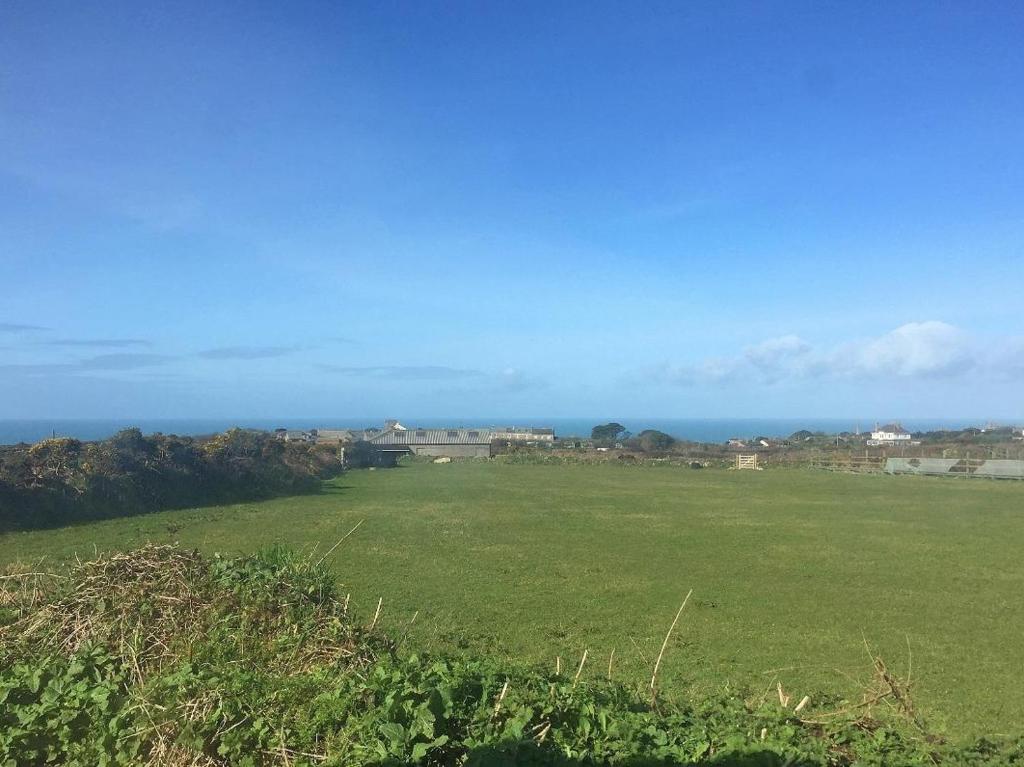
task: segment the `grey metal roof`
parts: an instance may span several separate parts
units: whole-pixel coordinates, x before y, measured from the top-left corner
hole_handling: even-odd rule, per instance
[[[909,433],[903,428],[901,424],[895,423],[891,423],[885,425],[875,431],[879,432],[884,432],[900,434],[905,434]]]
[[[376,445],[444,445],[467,444],[490,444],[492,437],[492,432],[488,429],[415,429],[410,428],[405,430],[389,430],[368,439],[370,443]]]
[[[350,438],[356,433],[352,430],[346,429],[317,429],[315,431],[318,436],[326,438]]]

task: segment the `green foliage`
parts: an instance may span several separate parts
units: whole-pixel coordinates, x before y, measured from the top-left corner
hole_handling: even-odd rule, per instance
[[[655,430],[645,430],[630,441],[631,445],[644,452],[664,452],[672,448],[676,441],[673,437],[663,432]]]
[[[87,444],[71,439],[48,439],[34,445],[0,449],[0,530],[44,527],[84,520],[213,502],[268,497],[281,493],[317,490],[320,481],[341,468],[334,453],[307,444],[285,443],[266,433],[234,429],[206,440],[160,435],[144,436],[139,429],[125,429],[107,440]]]
[[[606,446],[610,446],[628,437],[629,433],[621,424],[614,422],[593,427],[591,437],[595,444]]]
[[[93,648],[80,651],[70,657],[48,656],[14,663],[0,673],[0,763],[7,765],[62,764],[83,766],[132,763],[138,753],[140,740],[125,736],[137,723],[128,706],[128,681],[123,669],[116,660],[102,650]]]
[[[326,572],[315,560],[277,548],[250,557],[205,559],[167,547],[150,547],[77,567],[65,582],[20,604],[17,617],[0,626],[2,643],[0,651],[0,765],[230,764],[235,765],[581,765],[1007,765],[1024,758],[1024,740],[984,740],[963,749],[920,738],[897,723],[840,719],[827,726],[806,723],[790,710],[773,704],[750,705],[735,695],[718,695],[693,702],[651,698],[618,683],[552,673],[494,659],[406,654],[353,622]],[[169,569],[181,577],[143,576],[150,601],[165,603],[175,631],[156,629],[162,652],[157,659],[140,633],[105,631],[104,624],[145,627],[152,616],[136,601],[115,617],[96,595],[113,591],[125,572],[147,573]]]
[[[394,466],[395,461],[394,455],[374,448],[370,443],[363,440],[359,440],[345,448],[345,460],[347,465],[353,468],[386,467]]]

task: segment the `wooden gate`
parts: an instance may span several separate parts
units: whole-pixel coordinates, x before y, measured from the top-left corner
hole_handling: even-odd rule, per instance
[[[736,454],[736,469],[743,469],[760,470],[761,467],[758,464],[758,455],[756,454]]]

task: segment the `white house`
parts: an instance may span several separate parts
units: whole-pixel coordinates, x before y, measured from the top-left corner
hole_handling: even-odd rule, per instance
[[[529,442],[544,443],[553,443],[555,439],[554,429],[546,427],[520,427],[510,426],[508,427],[496,427],[492,429],[492,439],[501,441],[531,443]]]
[[[868,444],[909,444],[912,435],[907,431],[898,423],[892,423],[879,427],[876,424],[876,429],[871,432],[871,439]]]

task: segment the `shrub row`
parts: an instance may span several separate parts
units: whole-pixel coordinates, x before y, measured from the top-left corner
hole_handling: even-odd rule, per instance
[[[341,469],[335,452],[307,444],[285,443],[266,433],[236,429],[204,439],[159,435],[145,436],[137,429],[125,429],[106,441],[84,443],[74,439],[48,439],[32,445],[11,446],[0,450],[0,530],[46,527],[77,521],[164,509],[254,499],[283,493],[311,491],[319,487],[319,480]]]
[[[353,620],[326,571],[311,560],[280,550],[235,559],[207,558],[171,547],[150,547],[77,566],[68,577],[51,581],[28,575],[0,580],[0,765],[157,765],[587,765],[943,765],[1020,764],[1024,758],[1024,739],[989,741],[955,747],[922,736],[897,723],[849,719],[815,726],[779,705],[750,706],[737,696],[678,702],[665,695],[654,705],[647,694],[608,680],[566,676],[487,658],[428,656],[398,650],[392,642]]]

